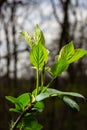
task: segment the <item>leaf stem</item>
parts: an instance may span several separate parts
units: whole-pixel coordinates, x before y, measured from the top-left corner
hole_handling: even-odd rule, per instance
[[[44,83],[44,78],[45,66],[45,62],[43,68],[43,69],[41,73],[41,87],[43,87]]]
[[[39,70],[37,68],[36,73],[36,97],[38,93],[39,80]]]
[[[47,88],[51,86],[55,79],[54,77],[49,83],[47,86]]]

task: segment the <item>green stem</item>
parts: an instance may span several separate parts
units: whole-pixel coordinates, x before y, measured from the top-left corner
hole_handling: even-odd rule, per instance
[[[41,73],[41,87],[43,87],[44,83],[44,78],[45,66],[45,62],[43,68],[43,69]]]
[[[39,70],[37,68],[36,73],[36,97],[38,93],[39,80]]]
[[[49,83],[47,86],[48,87],[50,87],[54,81],[55,79],[54,77]]]
[[[42,71],[41,76],[41,88],[43,86],[44,82],[44,76]]]

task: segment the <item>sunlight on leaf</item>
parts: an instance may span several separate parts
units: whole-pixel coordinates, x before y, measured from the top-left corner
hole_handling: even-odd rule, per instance
[[[24,111],[24,109],[28,104],[29,106],[29,104],[31,101],[31,94],[29,93],[24,93],[18,97],[17,100],[22,104],[22,108]]]
[[[40,43],[41,44],[45,45],[45,41],[43,33],[39,27],[38,25],[37,25],[34,31],[34,36],[33,34],[34,40],[34,44],[36,44],[36,45]]]
[[[48,60],[48,50],[41,44],[37,44],[39,45],[34,46],[30,53],[30,59],[31,63],[35,66],[33,67],[37,67],[35,68],[39,70],[42,69],[43,69],[44,64],[46,64]]]
[[[57,61],[51,68],[50,72],[55,79],[57,76],[58,76],[64,71],[68,68],[68,64],[67,64],[66,60],[60,60],[62,61]]]
[[[33,43],[32,38],[28,32],[24,31],[20,32],[20,33],[26,41],[31,48],[33,47]]]
[[[74,62],[78,60],[87,54],[87,51],[82,49],[74,49],[74,45],[73,42],[70,42],[70,43],[64,46],[60,51],[58,56],[56,56],[55,61],[56,62],[52,65],[51,69],[48,70],[49,73],[55,78],[61,74],[63,72],[68,69],[69,65]]]
[[[67,44],[63,47],[62,48],[59,53],[58,57],[57,58],[58,62],[61,58],[62,60],[65,59],[67,61],[72,58],[72,57],[74,54],[75,50],[74,49],[74,45],[72,40],[69,44]]]
[[[68,60],[68,62],[69,64],[78,60],[87,54],[87,51],[82,49],[75,49],[75,53],[74,54],[71,58],[71,59]]]

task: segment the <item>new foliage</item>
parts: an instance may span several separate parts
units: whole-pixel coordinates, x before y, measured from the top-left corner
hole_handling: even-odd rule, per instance
[[[57,98],[59,99],[66,103],[67,105],[73,109],[75,109],[78,111],[80,110],[79,106],[75,101],[71,99],[72,97],[83,98],[84,100],[84,96],[78,93],[72,92],[64,92],[54,89],[50,88],[50,86],[53,80],[57,77],[68,68],[70,64],[76,61],[81,58],[85,55],[87,54],[87,51],[82,49],[75,49],[74,46],[73,42],[71,42],[66,45],[60,50],[59,54],[55,57],[55,61],[53,65],[51,67],[47,66],[48,59],[49,53],[45,46],[45,41],[43,33],[39,27],[38,25],[37,25],[34,31],[34,33],[32,37],[28,32],[25,31],[21,32],[21,34],[28,44],[31,49],[30,52],[30,61],[36,71],[36,86],[35,91],[34,89],[32,93],[24,93],[16,98],[15,98],[11,96],[6,96],[6,99],[13,103],[15,106],[14,108],[10,108],[10,112],[11,111],[19,113],[19,117],[17,119],[13,124],[12,122],[11,130],[15,130],[15,128],[19,128],[20,130],[24,129],[25,130],[40,130],[42,129],[42,125],[40,125],[36,119],[31,116],[40,112],[42,112],[44,108],[44,102],[43,104],[44,99],[49,98],[55,96],[59,97]],[[52,81],[50,81],[45,87],[44,84],[44,72],[47,71],[52,77]],[[40,83],[39,79],[40,73],[41,75],[41,84],[38,83]]]

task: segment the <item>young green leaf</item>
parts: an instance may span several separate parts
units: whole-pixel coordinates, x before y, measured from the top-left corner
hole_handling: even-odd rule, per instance
[[[20,113],[20,109],[21,111],[20,107],[19,109],[15,107],[16,108],[10,108],[9,111],[13,112]]]
[[[50,97],[54,95],[54,94],[58,94],[56,95],[55,95],[56,97],[59,93],[60,95],[61,93],[62,92],[55,89],[48,88],[43,92],[42,92],[38,95],[36,97],[36,101],[40,101]]]
[[[67,61],[73,57],[71,56],[73,56],[75,51],[74,48],[73,42],[71,41],[70,43],[66,45],[60,50],[59,54],[56,59],[57,61],[58,59],[58,61],[62,59],[63,61],[63,59]]]
[[[71,57],[72,58],[68,60],[68,62],[69,64],[78,60],[83,57],[83,56],[87,54],[87,50],[79,49],[75,49],[74,55]]]
[[[62,95],[73,96],[74,97],[83,98],[85,101],[85,97],[82,95],[78,93],[74,92],[61,92]]]
[[[32,38],[28,32],[24,31],[20,32],[20,33],[26,41],[31,48],[33,47],[33,43]]]
[[[11,108],[8,110],[18,112],[21,110],[22,110],[22,106],[21,102],[18,101],[17,98],[15,98],[11,96],[6,96],[6,99],[15,104],[15,108]],[[14,109],[16,110],[13,110]]]
[[[78,93],[70,92],[63,92],[55,89],[49,88],[47,88],[44,92],[39,94],[39,95],[36,96],[36,101],[40,101],[50,97],[57,96],[62,99],[63,96],[72,96],[82,98],[84,99],[84,96]]]
[[[69,65],[68,61],[73,55],[75,51],[74,49],[73,42],[70,42],[70,43],[64,46],[60,51],[59,55],[57,57],[56,55],[56,59],[54,64],[51,68],[51,69],[47,71],[55,78],[58,76],[67,69]]]
[[[56,55],[56,60],[54,64],[51,68],[51,69],[48,70],[49,73],[55,78],[58,76],[64,71],[68,68],[69,64],[76,61],[82,57],[87,54],[87,51],[82,49],[74,49],[74,47],[73,42],[70,42],[70,43],[64,46],[60,51],[59,55],[57,57]]]
[[[31,101],[31,95],[29,93],[25,93],[19,96],[20,97],[15,98],[11,96],[6,96],[6,99],[10,101],[15,104],[15,108],[11,108],[10,111],[20,112],[18,111],[23,110],[24,110],[24,109],[28,104],[29,106],[29,104]]]
[[[63,60],[67,60],[65,61],[69,64],[78,60],[83,57],[83,56],[87,54],[87,51],[82,49],[74,49],[74,47],[73,42],[70,42],[70,43],[66,45],[61,49],[59,54],[56,58],[57,61],[60,61],[62,59]]]
[[[15,97],[9,96],[5,96],[6,99],[13,103],[18,103],[17,99]]]
[[[33,34],[34,40],[34,44],[37,44],[35,45],[39,44],[39,43],[44,45],[45,43],[45,41],[43,33],[39,27],[38,25],[37,25],[34,31],[34,36]]]
[[[29,93],[24,93],[17,98],[17,99],[22,105],[22,110],[24,110],[24,108],[30,104],[31,100],[31,94]]]
[[[77,109],[75,110],[80,111],[80,108],[78,104],[73,100],[66,96],[64,96],[63,99],[64,103],[66,104],[73,109]]]
[[[43,69],[44,64],[46,64],[48,60],[48,50],[41,44],[37,44],[39,45],[34,46],[31,51],[30,54],[30,60],[32,64],[33,64],[35,68],[39,70],[42,69]]]
[[[51,67],[50,74],[55,78],[58,76],[68,68],[68,64],[67,64],[66,60],[62,60],[58,61]]]

